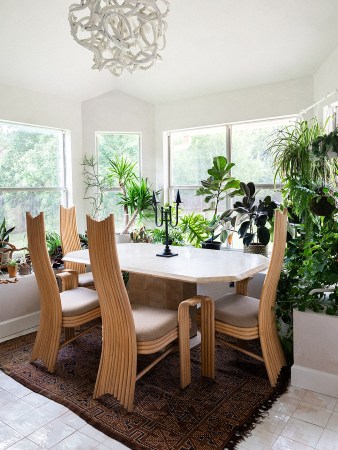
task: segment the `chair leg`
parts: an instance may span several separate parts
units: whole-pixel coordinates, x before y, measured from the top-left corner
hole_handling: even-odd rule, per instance
[[[74,338],[75,336],[75,328],[70,328],[66,327],[68,328],[64,328],[64,334],[65,342],[69,341],[69,340]]]
[[[61,325],[57,320],[51,321],[45,320],[47,321],[40,321],[39,327],[31,355],[30,362],[40,359],[45,363],[48,372],[53,373],[55,369],[57,357],[60,345],[61,335],[62,330]]]
[[[190,299],[183,301],[179,306],[178,313],[179,331],[180,365],[181,387],[182,388],[186,387],[191,381],[190,343],[189,324],[190,319],[189,312],[189,307],[201,303],[201,355],[202,375],[207,377],[214,378],[215,374],[215,331],[214,308],[214,303],[211,298],[203,296],[195,296]]]

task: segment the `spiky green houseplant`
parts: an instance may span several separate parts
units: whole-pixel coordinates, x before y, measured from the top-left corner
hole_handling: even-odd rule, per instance
[[[127,200],[130,195],[126,193],[128,185],[131,185],[130,189],[136,191],[136,185],[137,177],[135,169],[137,163],[131,163],[126,156],[122,155],[123,156],[116,156],[112,159],[107,158],[110,164],[108,170],[108,174],[107,178],[112,186],[116,181],[120,187],[121,196],[124,201],[119,204],[123,204],[125,229],[122,232],[122,234],[127,233],[130,227],[136,219],[129,215],[134,213],[131,209],[135,204],[132,199],[129,205]],[[132,220],[131,224],[128,223]]]

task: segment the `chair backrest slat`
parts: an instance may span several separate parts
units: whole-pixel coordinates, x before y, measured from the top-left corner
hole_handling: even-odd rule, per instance
[[[77,223],[76,218],[76,211],[75,206],[70,208],[66,208],[61,205],[60,208],[60,233],[63,255],[72,251],[76,251],[81,249],[80,239],[78,233]],[[65,262],[64,264],[65,268],[69,269],[73,269],[79,273],[84,273],[86,269],[84,264],[80,264],[71,262]]]
[[[28,246],[30,255],[40,294],[41,308],[41,317],[45,314],[55,314],[62,315],[59,291],[55,275],[52,268],[46,242],[46,237],[44,221],[44,214],[42,211],[38,216],[34,217],[27,211],[26,216]]]
[[[287,226],[287,212],[286,208],[283,212],[278,210],[275,211],[274,228],[274,241],[272,253],[266,277],[264,282],[260,299],[259,320],[266,314],[269,314],[274,308],[276,301],[276,292],[283,264],[286,244]]]
[[[137,348],[135,326],[130,303],[121,272],[118,258],[115,235],[114,219],[113,215],[100,222],[94,220],[87,214],[87,229],[91,266],[94,280],[100,303],[103,329],[103,343],[100,367],[98,377],[104,377],[106,386],[110,386],[109,392],[113,393],[122,404],[131,408],[133,395],[129,393],[135,389],[135,382],[137,362]],[[101,368],[113,364],[113,369],[110,373],[109,379],[106,379],[106,374],[101,374]]]

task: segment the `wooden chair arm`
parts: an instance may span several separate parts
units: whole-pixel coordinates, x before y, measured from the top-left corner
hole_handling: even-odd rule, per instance
[[[63,292],[67,290],[73,289],[78,287],[78,274],[76,271],[69,269],[65,269],[65,270],[61,272],[56,274],[57,280],[58,278],[60,288],[60,292]]]
[[[190,344],[190,337],[189,333],[190,325],[189,307],[201,304],[201,355],[202,375],[207,377],[214,378],[215,374],[215,318],[214,303],[212,299],[206,296],[197,295],[181,302],[178,309],[179,337],[180,356],[181,362],[181,387],[183,388],[190,384],[191,380]]]

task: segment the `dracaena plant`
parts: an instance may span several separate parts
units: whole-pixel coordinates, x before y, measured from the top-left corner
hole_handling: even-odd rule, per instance
[[[222,241],[226,239],[226,233],[222,226],[221,217],[219,213],[219,208],[220,202],[226,198],[226,196],[233,196],[240,193],[240,181],[231,176],[231,170],[235,163],[228,163],[226,157],[222,156],[217,156],[213,158],[213,165],[207,172],[209,176],[206,180],[201,181],[202,186],[196,191],[196,195],[200,196],[204,196],[204,200],[209,206],[202,211],[210,211],[213,213],[212,218],[206,228],[210,236],[207,241],[213,241],[220,236]]]
[[[246,247],[253,243],[256,236],[257,243],[259,243],[266,246],[270,240],[270,232],[267,223],[271,221],[273,217],[273,211],[279,205],[268,196],[262,201],[261,199],[257,205],[256,202],[256,187],[252,181],[247,184],[241,181],[240,185],[244,195],[243,199],[234,203],[233,211],[237,213],[236,218],[236,226],[239,226],[238,231],[239,237],[243,239],[243,243]]]

